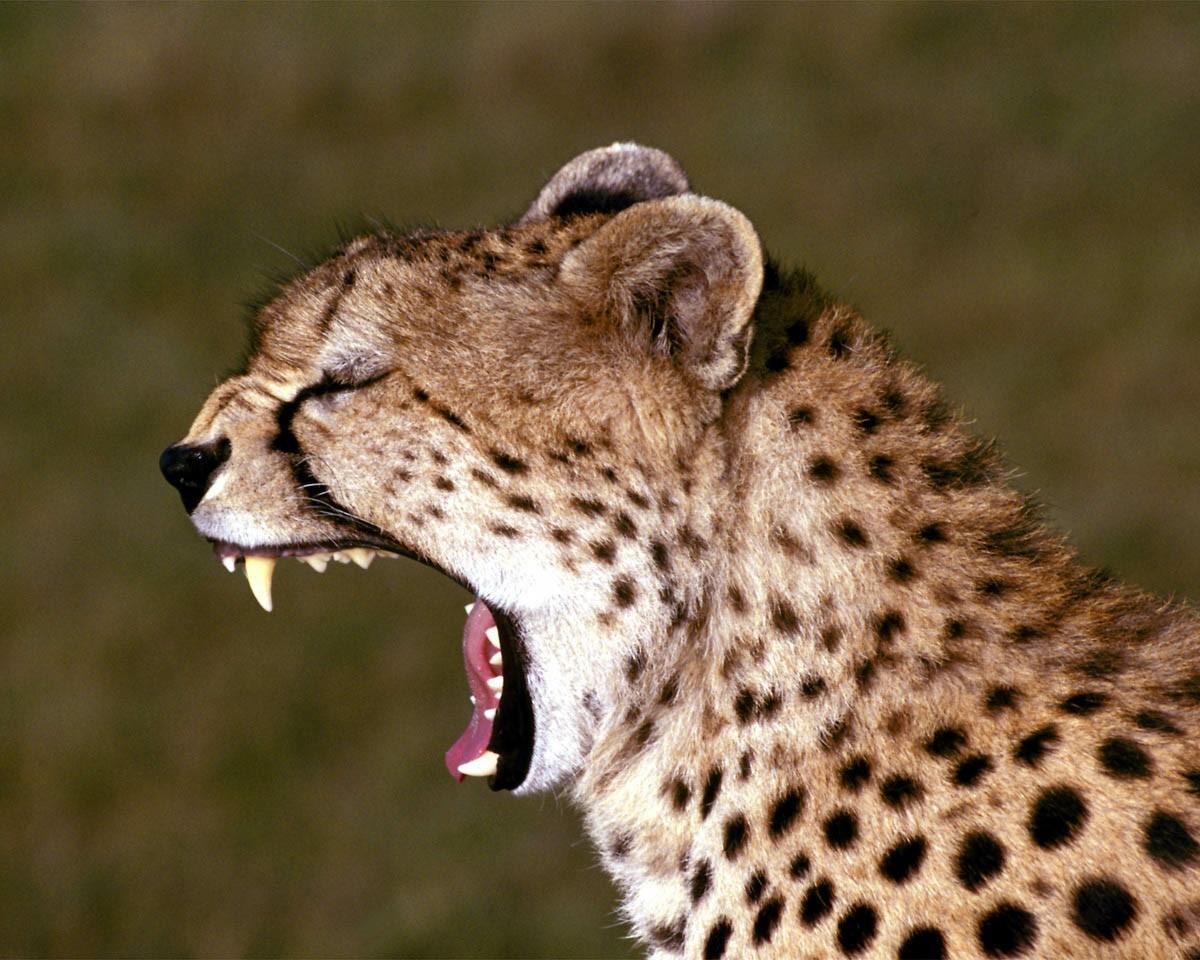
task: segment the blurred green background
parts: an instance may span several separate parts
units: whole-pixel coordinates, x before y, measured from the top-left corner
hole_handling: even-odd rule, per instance
[[[440,757],[468,717],[458,646],[464,595],[437,575],[408,562],[316,575],[294,564],[280,570],[271,617],[213,561],[155,467],[160,448],[181,436],[210,387],[239,357],[244,302],[291,261],[280,249],[318,249],[363,214],[462,228],[518,214],[557,165],[584,149],[630,137],[670,150],[701,189],[743,208],[776,254],[806,264],[919,358],[1007,452],[1090,559],[1158,592],[1196,595],[1200,558],[1200,6],[930,6],[22,6],[0,6],[0,476],[5,496],[0,528],[0,953],[30,955],[629,955],[613,894],[565,801],[514,798],[448,779]]]

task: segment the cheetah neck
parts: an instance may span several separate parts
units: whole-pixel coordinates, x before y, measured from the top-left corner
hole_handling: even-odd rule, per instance
[[[575,789],[604,862],[624,894],[626,914],[638,936],[666,950],[678,946],[693,893],[685,878],[727,825],[720,809],[733,796],[778,791],[787,773],[816,765],[853,730],[901,723],[914,690],[933,697],[941,686],[983,676],[997,658],[1022,657],[1049,625],[1066,619],[1072,599],[1096,587],[1075,568],[1066,549],[1033,522],[1023,498],[1001,482],[995,455],[946,412],[934,387],[847,308],[826,302],[801,275],[777,282],[762,300],[751,368],[694,462],[690,515],[672,531],[677,554],[692,564],[675,575],[679,614],[639,651]]]

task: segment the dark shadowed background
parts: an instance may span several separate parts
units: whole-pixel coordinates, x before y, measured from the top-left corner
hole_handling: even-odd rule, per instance
[[[1200,6],[46,6],[0,6],[0,470],[0,953],[31,955],[628,955],[612,892],[565,801],[490,794],[481,783],[453,784],[440,759],[468,717],[458,641],[465,595],[436,574],[407,562],[315,573],[281,564],[272,616],[215,563],[155,466],[243,347],[242,307],[297,252],[323,247],[364,216],[463,228],[517,215],[549,174],[578,151],[624,138],[658,145],[680,158],[698,188],[745,210],[774,254],[805,265],[897,338],[1007,451],[1089,559],[1158,592],[1197,596],[1200,554]]]

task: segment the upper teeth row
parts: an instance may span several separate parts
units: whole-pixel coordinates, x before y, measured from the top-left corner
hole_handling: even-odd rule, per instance
[[[245,556],[244,561],[245,575],[253,595],[262,608],[269,613],[272,609],[272,581],[277,558],[261,556]],[[331,559],[341,563],[353,563],[363,569],[368,569],[376,555],[393,556],[365,548],[349,548],[341,551],[311,554],[294,558],[306,563],[318,572],[324,572]],[[236,556],[225,556],[222,560],[223,565],[232,573],[236,567]]]

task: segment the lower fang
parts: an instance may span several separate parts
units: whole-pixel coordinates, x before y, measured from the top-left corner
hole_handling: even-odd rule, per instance
[[[497,708],[489,708],[484,710],[484,715],[485,719],[490,720],[494,720],[497,712]]]
[[[236,558],[232,556],[227,556],[222,559],[223,566],[231,573],[235,572],[236,566]]]
[[[465,776],[486,777],[494,775],[497,771],[499,755],[492,751],[488,751],[478,757],[458,766],[457,770]]]
[[[504,680],[502,676],[498,676],[490,678],[486,682],[488,687],[494,692],[498,694],[502,692]]]
[[[476,604],[473,603],[465,605],[464,609],[467,615],[470,615],[475,605]]]
[[[502,655],[499,651],[489,659],[489,663],[493,666],[501,666],[503,661]]]

